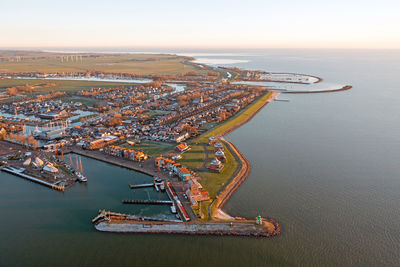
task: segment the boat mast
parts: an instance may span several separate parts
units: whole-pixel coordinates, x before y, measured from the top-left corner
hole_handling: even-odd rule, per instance
[[[80,167],[81,171],[80,171],[83,176],[83,170],[82,166],[81,157],[79,158],[80,162]]]

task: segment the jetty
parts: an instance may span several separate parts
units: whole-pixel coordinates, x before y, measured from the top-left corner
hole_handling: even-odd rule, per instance
[[[134,185],[130,184],[129,185],[130,188],[133,189],[137,189],[150,187],[154,187],[158,193],[161,189],[161,191],[165,191],[165,186],[163,182],[156,182],[154,179],[153,183],[141,184]]]
[[[240,220],[217,222],[180,222],[160,220],[153,220],[149,221],[135,218],[126,219],[127,216],[117,217],[119,216],[105,216],[102,213],[92,220],[96,230],[104,232],[124,233],[169,234],[202,235],[235,236],[264,237],[271,237],[280,233],[280,226],[274,221],[263,219],[259,223],[255,220]]]
[[[143,204],[160,205],[172,205],[173,203],[173,201],[169,200],[123,200],[122,203],[125,204]]]
[[[129,186],[131,189],[140,188],[152,187],[155,185],[152,183],[148,183],[150,184],[143,184],[133,185],[129,184]]]
[[[288,90],[282,93],[291,94],[299,94],[316,93],[326,93],[335,92],[344,91],[352,89],[352,86],[350,85],[346,85],[340,88],[335,89],[331,89],[313,90],[300,91],[296,90]]]

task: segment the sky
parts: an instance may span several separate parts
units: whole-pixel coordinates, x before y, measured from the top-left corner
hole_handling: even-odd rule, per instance
[[[110,1],[94,0],[34,0],[0,0],[0,48],[105,48],[109,47],[134,48],[218,48],[377,48],[400,49],[400,0],[333,0],[305,0],[301,1],[287,0],[229,0],[199,0],[195,1],[157,0],[116,0]]]

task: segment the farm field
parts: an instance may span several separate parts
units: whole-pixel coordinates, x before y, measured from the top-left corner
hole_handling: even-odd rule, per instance
[[[39,52],[17,51],[2,51],[0,54],[0,72],[43,72],[47,73],[62,72],[75,72],[98,71],[117,73],[126,73],[142,75],[168,75],[194,71],[205,71],[193,64],[185,64],[192,58],[166,54],[144,54],[88,53],[55,53]]]

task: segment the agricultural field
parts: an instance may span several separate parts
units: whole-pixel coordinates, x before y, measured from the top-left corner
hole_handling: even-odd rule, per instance
[[[34,92],[43,92],[60,91],[69,92],[78,91],[95,87],[107,88],[125,86],[134,85],[131,83],[118,83],[114,82],[92,81],[75,81],[63,80],[27,79],[0,79],[0,91],[3,91],[10,87],[30,85],[32,86],[40,84],[55,84],[52,86],[41,86],[35,89]]]
[[[193,71],[198,72],[207,71],[193,64],[185,64],[192,58],[180,56],[164,54],[133,54],[81,53],[54,53],[40,52],[18,51],[0,51],[0,72],[43,72],[47,73],[62,72],[75,72],[98,71],[117,73],[126,73],[142,75],[158,75],[162,74],[167,75]]]

